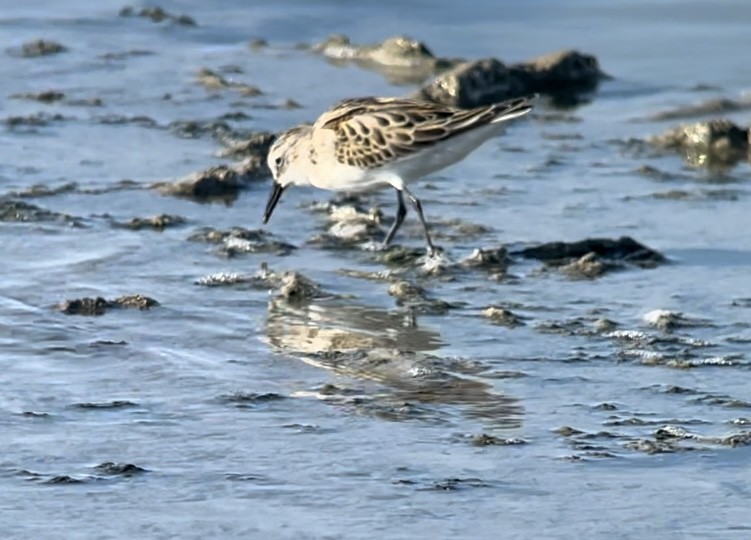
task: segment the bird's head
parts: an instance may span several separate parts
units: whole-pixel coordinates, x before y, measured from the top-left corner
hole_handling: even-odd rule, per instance
[[[279,136],[270,149],[267,158],[267,163],[273,177],[274,183],[266,207],[263,218],[264,225],[268,222],[284,190],[291,184],[304,185],[309,184],[306,167],[312,129],[311,125],[304,125],[290,129]]]

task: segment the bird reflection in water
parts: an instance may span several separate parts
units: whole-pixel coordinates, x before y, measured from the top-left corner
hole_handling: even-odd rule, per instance
[[[464,415],[490,423],[496,427],[519,427],[521,420],[522,408],[514,398],[497,393],[481,376],[491,367],[461,359],[445,358],[429,353],[444,345],[437,330],[418,325],[413,313],[401,311],[391,311],[349,303],[341,298],[318,298],[296,303],[275,297],[270,303],[266,329],[268,340],[273,347],[313,365],[361,380],[365,379],[379,382],[378,390],[357,393],[357,405],[372,414],[393,419],[425,418],[440,420],[447,415],[435,408],[441,405],[459,405]],[[337,400],[336,387],[329,387],[325,399]]]

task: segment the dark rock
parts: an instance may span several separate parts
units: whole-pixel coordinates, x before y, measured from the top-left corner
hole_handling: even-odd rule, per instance
[[[159,302],[149,297],[138,294],[136,295],[130,295],[122,296],[113,300],[111,303],[114,306],[124,308],[134,308],[140,310],[147,310],[154,306],[158,306]]]
[[[425,44],[406,36],[397,36],[388,38],[381,43],[361,45],[353,44],[347,36],[341,35],[332,35],[322,42],[311,47],[311,51],[322,55],[334,62],[342,63],[353,62],[366,69],[370,69],[380,72],[391,81],[397,84],[419,83],[431,76],[457,63],[458,61],[435,57]]]
[[[95,298],[84,298],[71,300],[67,300],[61,304],[57,306],[60,311],[69,315],[100,315],[104,314],[107,308],[111,307],[111,303],[101,297]]]
[[[72,408],[84,410],[101,410],[110,409],[114,410],[138,407],[138,404],[134,402],[126,400],[112,400],[114,401],[102,402],[87,402],[75,403],[71,405]]]
[[[564,50],[539,57],[527,62],[517,64],[512,67],[519,72],[522,79],[526,82],[529,93],[540,93],[550,95],[587,92],[595,89],[602,80],[609,78],[600,68],[597,59],[592,55],[586,54],[573,50]]]
[[[574,96],[594,90],[600,81],[608,77],[600,70],[596,57],[574,51],[561,51],[526,62],[508,66],[494,58],[481,59],[462,63],[443,73],[416,92],[416,97],[460,108],[470,108],[494,103],[508,99],[537,93],[561,97]]]
[[[286,396],[276,393],[257,393],[253,392],[247,393],[241,392],[237,392],[232,394],[223,395],[218,398],[222,403],[231,404],[244,408],[263,405],[267,403],[279,401],[286,399]]]
[[[190,175],[176,182],[160,182],[150,186],[164,194],[202,200],[234,198],[243,189],[256,180],[264,178],[268,175],[268,169],[265,163],[261,163],[259,159],[251,157],[234,166],[220,165]]]
[[[612,269],[618,268],[618,265],[602,260],[595,252],[591,252],[581,257],[561,266],[560,270],[571,277],[579,279],[592,279],[600,276]]]
[[[393,267],[400,268],[414,266],[425,256],[425,249],[398,245],[391,245],[385,250],[377,252],[377,262]]]
[[[236,227],[226,230],[221,230],[210,228],[202,229],[191,235],[188,240],[222,245],[221,253],[229,258],[240,253],[273,253],[283,255],[290,253],[297,248],[290,244],[274,239],[272,234],[262,230],[251,230],[240,227]]]
[[[91,98],[73,99],[68,100],[64,103],[71,106],[96,107],[100,107],[104,105],[104,103],[102,99],[98,97],[92,97]]]
[[[198,83],[209,89],[215,90],[226,89],[232,89],[238,91],[243,97],[252,97],[264,94],[258,87],[230,80],[226,78],[214,71],[208,68],[201,68],[196,75]]]
[[[241,158],[252,158],[256,159],[265,166],[268,152],[271,146],[276,139],[277,135],[269,132],[259,132],[246,139],[241,140],[227,141],[227,148],[221,152],[221,157],[227,157],[236,159]]]
[[[0,200],[0,222],[51,222],[55,221],[75,226],[83,225],[79,219],[66,214],[56,212],[31,204],[22,201],[12,200]]]
[[[515,76],[509,68],[500,61],[494,58],[486,58],[462,63],[443,73],[431,82],[424,86],[416,93],[415,97],[455,107],[470,108],[502,101],[511,98],[528,94],[527,89],[522,80]]]
[[[171,122],[168,126],[168,130],[181,138],[192,139],[208,134],[212,136],[220,138],[232,132],[232,127],[223,120],[198,121],[194,120],[179,120]]]
[[[88,297],[66,301],[56,306],[58,310],[68,315],[75,315],[94,316],[103,315],[108,309],[115,308],[136,308],[140,310],[146,310],[159,304],[156,300],[142,295],[129,295],[120,297],[111,301],[105,299],[101,297],[92,298]]]
[[[106,125],[123,125],[134,124],[142,127],[153,128],[158,127],[158,123],[153,119],[147,116],[141,115],[130,116],[111,113],[95,117],[95,119],[98,123]]]
[[[643,119],[649,121],[679,120],[710,115],[715,115],[746,110],[751,109],[751,99],[747,97],[739,100],[735,100],[722,98],[712,99],[693,105],[683,106],[654,114]]]
[[[150,19],[156,23],[160,23],[166,21],[185,26],[195,26],[197,25],[194,19],[187,15],[175,15],[168,12],[162,8],[157,6],[151,7],[145,7],[138,10],[131,6],[124,6],[119,12],[119,16],[124,17],[129,17],[136,16]]]
[[[500,275],[504,275],[507,271],[510,261],[507,249],[503,247],[487,249],[476,249],[466,258],[460,262],[461,266],[468,268],[481,269],[487,270]]]
[[[725,437],[720,440],[720,444],[733,447],[746,446],[751,445],[751,432],[747,431],[742,432]]]
[[[683,313],[667,310],[657,309],[646,313],[643,317],[644,322],[658,329],[669,332],[679,328],[686,328],[707,327],[712,325],[710,321],[705,319],[700,319],[685,317]]]
[[[443,491],[455,491],[468,488],[489,487],[489,484],[480,479],[474,478],[450,478],[445,480],[439,481],[433,484],[432,489]]]
[[[162,214],[147,218],[133,218],[125,224],[125,227],[134,230],[139,230],[147,228],[161,231],[167,228],[184,224],[186,221],[184,217],[173,215]]]
[[[12,95],[11,98],[18,99],[22,99],[34,101],[38,101],[44,103],[52,103],[64,99],[65,95],[62,91],[51,90],[25,93]]]
[[[72,405],[73,408],[85,410],[114,409],[132,408],[138,406],[138,404],[127,400],[113,400],[115,401],[103,402],[88,402],[76,403]]]
[[[94,121],[100,124],[107,125],[128,125],[132,124],[148,128],[155,128],[159,127],[157,121],[147,116],[139,115],[130,116],[113,113],[99,115],[94,117]]]
[[[110,475],[131,476],[147,472],[146,469],[130,463],[124,463],[104,462],[94,467],[95,470],[100,473]]]
[[[72,477],[67,475],[58,475],[50,478],[43,483],[52,485],[59,484],[78,484],[83,483],[83,481]]]
[[[22,44],[20,48],[8,49],[8,53],[13,56],[19,56],[29,58],[58,54],[68,50],[66,47],[57,42],[41,39]]]
[[[472,438],[472,444],[475,446],[499,446],[520,445],[527,444],[527,441],[519,438],[501,438],[483,433]]]
[[[42,112],[23,116],[14,116],[6,117],[3,122],[8,128],[39,127],[46,126],[53,122],[62,121],[67,119],[66,117],[60,114],[54,114],[52,115]]]
[[[252,119],[252,117],[246,113],[242,111],[233,111],[222,114],[219,118],[220,120],[237,121],[244,121]]]
[[[248,43],[248,47],[253,50],[260,50],[265,48],[269,45],[266,39],[260,38],[253,38]]]
[[[71,99],[65,100],[65,95],[63,92],[55,90],[46,90],[46,91],[22,93],[16,94],[9,96],[13,99],[21,99],[48,104],[59,102],[64,100],[65,104],[73,106],[103,106],[103,101],[99,97],[80,99]]]
[[[673,150],[682,153],[689,163],[695,166],[707,166],[727,164],[732,164],[738,161],[748,159],[749,155],[749,128],[740,127],[725,119],[718,119],[705,122],[678,126],[669,130],[664,133],[650,138],[648,142],[661,149]]]
[[[301,274],[294,272],[287,272],[282,277],[280,286],[276,296],[285,300],[295,302],[306,301],[321,296],[321,286]]]
[[[616,240],[603,238],[586,239],[578,242],[552,242],[522,249],[512,254],[545,262],[556,261],[564,261],[568,264],[571,260],[579,259],[592,253],[598,257],[612,261],[619,261],[632,263],[644,267],[651,267],[664,263],[668,260],[661,254],[628,237],[624,236]]]
[[[149,50],[141,49],[132,49],[125,51],[113,52],[105,53],[99,57],[105,60],[123,60],[131,57],[144,56],[148,56],[156,54],[155,52]]]
[[[509,310],[501,307],[494,306],[490,306],[482,311],[482,315],[493,323],[511,328],[513,328],[525,324],[521,318]]]
[[[585,432],[569,426],[563,426],[553,431],[564,437],[569,437],[581,435],[585,433]]]
[[[601,333],[606,332],[610,332],[616,329],[618,325],[618,323],[609,319],[603,318],[599,318],[594,323],[594,327],[595,331]]]
[[[416,284],[405,281],[398,281],[389,285],[388,294],[394,297],[397,301],[398,305],[407,307],[415,312],[429,314],[445,314],[454,306],[447,302],[430,297],[425,289]]]

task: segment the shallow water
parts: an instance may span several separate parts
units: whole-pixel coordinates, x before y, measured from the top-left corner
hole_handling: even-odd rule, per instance
[[[722,172],[691,168],[678,156],[655,156],[634,151],[627,141],[657,133],[679,122],[634,122],[660,111],[717,97],[738,98],[747,88],[748,2],[629,1],[610,6],[597,1],[516,3],[399,2],[358,3],[330,1],[164,3],[165,10],[195,17],[197,28],[117,16],[121,3],[77,0],[0,7],[4,49],[38,38],[58,41],[71,49],[59,55],[28,59],[2,54],[0,117],[62,114],[39,126],[0,126],[0,195],[60,213],[35,222],[0,221],[0,383],[0,529],[7,538],[135,538],[416,538],[537,538],[748,538],[748,461],[751,238],[748,234],[751,173],[747,162]],[[267,229],[299,248],[287,256],[253,253],[227,258],[214,245],[186,240],[202,226],[258,228],[269,182],[260,182],[231,203],[200,204],[147,189],[152,182],[175,179],[218,163],[219,143],[210,137],[180,138],[168,126],[176,120],[209,120],[241,110],[252,118],[231,123],[237,129],[275,131],[314,117],[337,99],[354,95],[409,93],[373,71],[334,65],[294,46],[319,41],[332,33],[346,33],[360,44],[404,33],[425,41],[436,54],[469,58],[497,56],[511,63],[567,47],[593,53],[614,80],[605,83],[590,102],[568,112],[576,122],[545,122],[546,105],[456,166],[415,185],[449,259],[460,260],[478,247],[628,235],[668,256],[670,264],[648,270],[633,267],[593,280],[575,280],[531,262],[511,264],[509,279],[493,280],[481,269],[458,273],[453,279],[422,277],[413,268],[404,275],[451,309],[412,313],[387,292],[390,284],[345,273],[385,270],[373,252],[327,249],[307,241],[325,229],[324,217],[305,208],[330,194],[290,188]],[[283,302],[262,286],[203,287],[195,282],[218,273],[254,274],[264,262],[273,272],[298,271],[322,285],[323,297],[299,304]],[[67,299],[138,293],[161,302],[149,311],[113,310],[100,317],[66,316],[54,307]],[[261,97],[207,89],[195,83],[196,70],[230,65],[242,72],[225,75],[262,88]],[[160,232],[117,227],[117,223],[163,213],[185,217],[187,224]],[[670,332],[651,326],[643,316],[657,309],[684,313],[685,320]],[[524,319],[516,328],[495,325],[480,314],[489,305],[501,305]],[[10,96],[51,89],[65,92],[66,100],[49,105]],[[451,219],[488,226],[486,233],[452,239]],[[412,213],[396,241],[421,247],[420,230]],[[388,216],[395,210],[391,192],[375,198]],[[19,196],[35,184],[54,191],[47,196]],[[108,462],[136,465],[145,472],[98,467]],[[729,115],[739,126],[751,123],[749,111]],[[253,52],[246,43],[259,36],[270,46]],[[614,331],[597,331],[597,319],[617,322]],[[276,107],[290,97],[303,106],[290,110]],[[69,103],[99,96],[101,107]],[[638,173],[645,164],[660,170],[659,176]],[[156,121],[150,126],[131,120],[139,115]],[[102,57],[136,50],[153,53]]]

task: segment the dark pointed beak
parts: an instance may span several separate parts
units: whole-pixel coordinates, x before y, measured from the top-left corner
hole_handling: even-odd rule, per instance
[[[286,188],[275,181],[267,203],[263,217],[263,224],[267,224],[282,194],[285,189]]]

